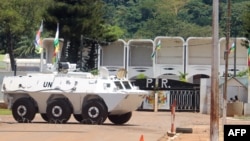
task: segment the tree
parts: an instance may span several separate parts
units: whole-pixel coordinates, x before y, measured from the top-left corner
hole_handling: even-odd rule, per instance
[[[199,0],[192,0],[184,6],[184,8],[180,10],[180,12],[178,16],[182,19],[188,21],[189,23],[193,23],[198,25],[201,26],[211,26],[212,24],[212,6],[203,3]]]
[[[19,56],[19,54],[15,54],[14,49],[18,47],[18,42],[25,38],[22,37],[27,37],[27,39],[34,39],[34,35],[36,24],[41,21],[41,12],[44,7],[43,8],[44,3],[48,2],[49,0],[40,1],[26,0],[3,0],[1,1],[0,10],[0,19],[1,23],[0,28],[1,28],[0,32],[0,36],[2,41],[2,46],[10,56],[11,69],[14,70],[15,64],[15,56]],[[32,47],[30,45],[30,43],[28,47]]]
[[[190,1],[191,0],[160,0],[157,4],[158,9],[157,7],[158,13],[169,11],[168,12],[170,13],[176,16],[177,16],[180,10],[181,9],[182,9],[184,5]]]
[[[24,20],[18,11],[15,10],[16,5],[12,3],[16,1],[3,0],[2,2],[1,0],[0,11],[0,15],[1,27],[2,29],[1,34],[3,34],[5,35],[4,40],[6,41],[4,46],[7,48],[7,51],[10,57],[11,67],[11,68],[13,71],[15,67],[15,63],[13,50],[15,42],[14,40],[16,39],[18,34],[22,33],[24,31],[24,27],[22,23],[24,23]]]
[[[108,26],[104,23],[103,16],[102,0],[80,0],[76,1],[68,0],[54,0],[55,2],[51,4],[48,10],[45,14],[45,19],[46,26],[49,30],[54,31],[56,27],[56,23],[60,23],[60,38],[64,38],[64,45],[62,49],[62,57],[61,55],[62,60],[71,62],[72,63],[76,63],[81,60],[80,56],[81,48],[81,38],[82,36],[84,41],[86,39],[91,39],[88,47],[90,48],[90,52],[95,52],[91,50],[96,50],[95,46],[96,42],[117,40],[115,36],[112,32],[113,29]],[[70,41],[70,46],[65,51],[66,46]],[[90,64],[86,65],[93,69],[92,65],[90,60]],[[65,56],[66,51],[69,55]]]
[[[247,5],[247,9],[246,7],[245,11],[242,16],[243,28],[245,32],[244,33],[245,36],[249,41],[250,37],[250,3],[248,4]],[[245,43],[247,48],[249,43],[247,42],[246,42]]]

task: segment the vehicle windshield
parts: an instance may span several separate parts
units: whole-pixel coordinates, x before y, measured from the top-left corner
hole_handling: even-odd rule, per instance
[[[131,89],[131,87],[128,81],[122,81],[122,82],[126,89]]]
[[[123,89],[123,87],[120,81],[116,81],[114,82],[118,89]]]
[[[132,89],[130,83],[127,81],[116,81],[114,82],[118,89]]]

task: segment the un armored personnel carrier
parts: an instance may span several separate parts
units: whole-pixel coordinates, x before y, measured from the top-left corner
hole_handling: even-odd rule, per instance
[[[4,77],[1,88],[1,90],[4,95],[4,101],[12,111],[14,119],[18,122],[32,122],[36,114],[39,113],[44,120],[51,123],[65,123],[70,119],[71,115],[78,121],[81,123],[90,124],[103,124],[107,117],[113,124],[123,124],[129,121],[132,115],[132,112],[140,106],[143,100],[148,93],[147,91],[140,90],[134,86],[125,78],[110,77],[104,69],[101,70],[100,75],[94,77],[91,73],[77,72],[70,72],[64,71],[68,69],[67,62],[61,65],[60,71],[51,73],[32,73],[22,76],[8,76]]]

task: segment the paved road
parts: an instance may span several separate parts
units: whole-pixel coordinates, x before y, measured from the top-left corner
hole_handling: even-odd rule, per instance
[[[65,124],[51,124],[44,122],[38,113],[32,123],[18,123],[13,119],[11,115],[5,116],[0,116],[0,141],[15,141],[19,140],[26,141],[80,141],[84,140],[93,141],[139,141],[142,134],[145,141],[166,141],[170,139],[166,135],[167,131],[170,131],[171,127],[171,120],[172,116],[170,112],[164,111],[155,112],[151,111],[134,111],[131,120],[127,124],[120,126],[112,124],[108,119],[105,121],[104,125],[88,125],[80,124],[74,120],[74,118],[70,119],[69,123]],[[197,131],[199,136],[197,134],[181,135],[175,139],[176,141],[180,140],[180,141],[199,137],[199,139],[209,140],[209,133],[210,115],[203,114],[190,112],[176,112],[175,119],[175,127],[194,128],[196,133]],[[250,120],[241,122],[237,120],[227,120],[231,123],[239,123],[250,124]]]
[[[128,123],[122,126],[114,125],[107,119],[104,125],[86,125],[77,123],[72,117],[68,124],[48,124],[42,120],[38,113],[32,123],[18,123],[10,116],[0,116],[0,140],[9,141],[25,140],[26,141],[70,141],[88,140],[91,141],[139,141],[142,134],[145,141],[159,141],[171,128],[171,113],[166,111],[162,112],[144,111],[134,111],[132,117]],[[209,120],[209,116],[207,115],[196,113],[190,113],[183,112],[179,113],[176,113],[175,124],[176,127],[181,126],[185,126],[196,123],[197,124],[208,124]]]

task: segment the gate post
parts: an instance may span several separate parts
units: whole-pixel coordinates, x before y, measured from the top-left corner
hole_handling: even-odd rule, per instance
[[[171,106],[171,133],[174,133],[175,128],[174,124],[175,120],[175,112],[176,102],[176,98]]]
[[[154,99],[155,97],[154,102],[154,112],[158,112],[158,92],[156,91],[154,95]]]
[[[176,103],[176,99],[174,99],[174,101],[172,105],[171,106],[171,128],[170,133],[168,130],[167,135],[171,137],[172,137],[176,134],[175,129],[174,123],[175,117],[175,111]]]

